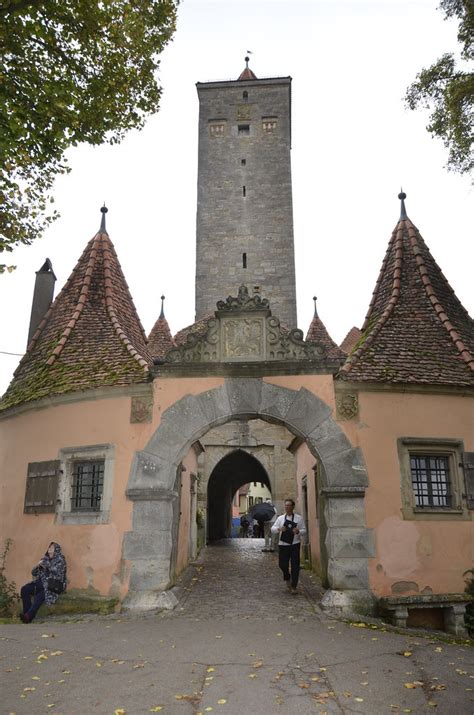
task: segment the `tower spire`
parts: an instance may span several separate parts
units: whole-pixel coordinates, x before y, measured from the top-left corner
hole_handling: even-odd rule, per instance
[[[408,218],[406,211],[405,205],[404,201],[406,197],[406,193],[405,192],[404,193],[402,187],[401,190],[399,194],[398,193],[398,197],[401,201],[401,207],[400,220],[404,220]]]
[[[100,227],[99,232],[102,233],[107,233],[106,224],[106,214],[108,211],[107,207],[105,205],[105,201],[104,204],[101,208],[100,210],[102,214],[101,224]]]
[[[161,319],[163,319],[165,317],[164,312],[164,303],[165,297],[163,294],[161,297],[161,311],[159,317]]]
[[[314,306],[314,316],[312,316],[318,318],[317,305],[317,297],[315,296],[313,296]]]

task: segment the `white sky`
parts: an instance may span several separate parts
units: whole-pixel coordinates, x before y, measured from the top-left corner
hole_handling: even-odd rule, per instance
[[[338,344],[353,325],[362,325],[390,235],[399,216],[398,194],[401,184],[407,195],[407,210],[466,309],[473,313],[473,268],[472,215],[474,192],[469,180],[445,171],[446,149],[425,131],[427,114],[405,110],[403,100],[406,88],[421,68],[434,62],[443,52],[456,50],[456,23],[444,21],[436,0],[240,0],[184,0],[180,7],[175,38],[162,55],[160,81],[164,89],[160,112],[149,119],[144,131],[131,133],[119,147],[78,147],[69,153],[71,173],[57,182],[54,198],[61,217],[40,241],[11,253],[18,270],[0,277],[0,351],[23,353],[27,337],[35,273],[49,256],[57,276],[56,295],[68,277],[85,246],[99,228],[103,200],[108,205],[107,227],[147,334],[159,315],[161,293],[166,295],[165,312],[173,333],[194,321],[195,230],[198,120],[197,80],[236,79],[244,67],[245,51],[252,50],[250,65],[258,77],[292,75],[292,160],[298,315],[298,324],[305,332],[313,314],[312,296],[317,294],[319,315]],[[5,389],[20,358],[0,354],[0,394]]]

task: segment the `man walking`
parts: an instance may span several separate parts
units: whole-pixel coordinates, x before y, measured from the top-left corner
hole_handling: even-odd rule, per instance
[[[286,583],[288,589],[292,594],[296,594],[300,568],[300,553],[301,537],[306,534],[306,529],[303,517],[294,512],[295,503],[293,499],[286,499],[284,505],[285,509],[285,513],[278,517],[271,528],[272,533],[279,534],[279,567],[283,574],[283,578]]]

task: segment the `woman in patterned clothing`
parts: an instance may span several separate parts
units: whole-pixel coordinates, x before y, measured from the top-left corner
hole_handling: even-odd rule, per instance
[[[60,545],[55,542],[51,542],[45,554],[38,564],[33,568],[32,573],[34,580],[28,583],[21,588],[21,597],[23,606],[23,610],[20,614],[20,619],[25,623],[29,623],[33,621],[41,605],[44,601],[48,605],[52,605],[57,601],[59,594],[57,590],[62,587],[62,592],[66,590],[67,582],[67,567],[66,560],[61,551]],[[53,592],[51,589],[51,578],[59,582]],[[33,596],[33,603],[30,601]]]

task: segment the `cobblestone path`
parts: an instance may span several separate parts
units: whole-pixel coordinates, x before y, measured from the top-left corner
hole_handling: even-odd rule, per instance
[[[285,586],[278,564],[278,552],[262,552],[264,539],[238,538],[218,541],[206,547],[203,552],[202,564],[188,586],[179,608],[173,613],[177,616],[203,619],[207,618],[232,620],[253,619],[261,619],[273,621],[291,618],[298,622],[315,616],[315,603],[324,593],[314,575],[308,571],[301,570],[297,596],[290,594]]]

